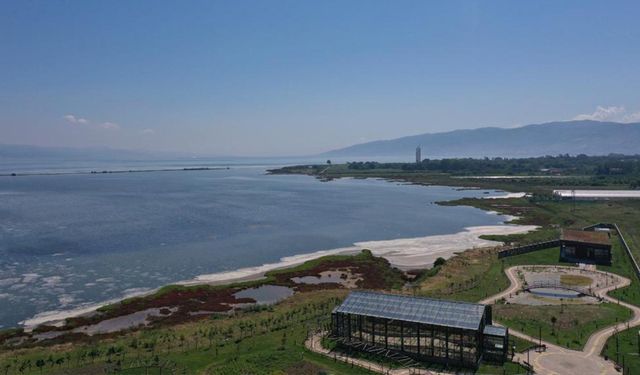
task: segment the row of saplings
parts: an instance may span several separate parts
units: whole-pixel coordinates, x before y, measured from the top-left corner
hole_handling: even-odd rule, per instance
[[[167,370],[167,374],[182,374],[187,370],[174,362],[166,359],[171,354],[197,350],[211,350],[216,357],[221,349],[229,345],[235,345],[237,354],[240,350],[240,346],[246,338],[261,334],[283,330],[294,324],[306,323],[318,326],[323,323],[329,313],[340,301],[334,297],[322,302],[301,305],[280,313],[274,313],[273,308],[269,307],[255,310],[260,311],[266,309],[272,313],[265,317],[255,318],[250,317],[257,311],[241,312],[239,319],[225,319],[218,315],[214,315],[199,328],[187,334],[176,332],[172,327],[157,333],[149,332],[153,337],[146,339],[134,338],[119,345],[102,346],[94,345],[85,349],[37,358],[16,358],[3,362],[0,368],[4,375],[37,373],[74,367],[82,367],[101,364],[106,373],[117,373],[125,369],[138,368],[156,368]],[[286,341],[286,334],[282,337]]]

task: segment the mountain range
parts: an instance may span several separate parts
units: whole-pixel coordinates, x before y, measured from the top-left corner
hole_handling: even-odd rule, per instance
[[[526,157],[565,154],[607,155],[612,153],[627,154],[640,154],[640,123],[628,123],[585,121],[575,121],[553,122],[510,128],[489,127],[434,133],[428,133],[387,140],[381,140],[359,144],[307,157],[312,157],[368,160],[393,159],[413,160],[416,147],[421,146],[423,158],[484,157]],[[99,148],[45,147],[40,146],[0,144],[0,160],[21,159],[76,160],[149,160],[183,158],[193,158],[194,155],[183,153],[114,149],[105,147]]]
[[[621,123],[584,120],[585,121],[569,121],[535,124],[512,128],[487,127],[474,129],[415,135],[394,139],[369,142],[327,152],[321,155],[325,157],[398,157],[404,156],[412,158],[417,146],[422,147],[422,158],[472,157],[526,157],[565,154],[607,155],[611,153],[630,154],[640,154],[640,123]]]

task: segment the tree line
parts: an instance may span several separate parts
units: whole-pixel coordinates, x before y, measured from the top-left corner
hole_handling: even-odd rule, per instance
[[[463,158],[425,159],[418,163],[381,163],[373,161],[361,162],[347,162],[347,168],[354,170],[397,169],[408,171],[426,171],[459,175],[531,175],[548,174],[553,175],[608,176],[640,176],[640,155],[624,155],[612,154],[604,156],[596,156],[580,155],[572,156],[568,154],[563,155],[522,158],[505,158],[501,157],[487,158]]]

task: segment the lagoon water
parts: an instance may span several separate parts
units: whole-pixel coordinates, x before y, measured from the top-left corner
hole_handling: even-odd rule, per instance
[[[473,208],[437,206],[433,202],[468,196],[483,196],[483,190],[459,191],[449,187],[423,187],[370,179],[365,180],[343,179],[324,183],[307,176],[266,176],[264,166],[237,165],[224,170],[62,175],[0,176],[0,326],[9,327],[42,312],[68,309],[116,298],[202,275],[276,262],[283,257],[348,246],[359,241],[383,240],[455,233],[469,226],[500,224],[505,218]],[[34,167],[29,171],[43,171]],[[70,171],[67,167],[56,171]]]

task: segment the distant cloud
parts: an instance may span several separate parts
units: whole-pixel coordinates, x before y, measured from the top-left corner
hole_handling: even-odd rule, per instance
[[[624,122],[640,122],[640,111],[632,113],[625,115],[623,123]]]
[[[99,125],[102,129],[111,130],[119,130],[120,128],[121,127],[117,124],[112,122],[105,122]]]
[[[63,117],[67,122],[74,124],[82,124],[84,125],[89,123],[90,122],[86,119],[72,114],[68,114]]]
[[[146,128],[141,131],[141,134],[146,135],[150,135],[155,134],[155,130],[150,128]]]
[[[623,123],[636,122],[640,121],[640,111],[634,112],[628,112],[624,106],[611,106],[605,107],[601,106],[597,106],[596,110],[590,114],[581,114],[574,117],[573,120],[583,120],[606,121],[621,122]]]
[[[64,116],[63,115],[63,119],[67,121],[68,123],[78,125],[89,125],[92,123],[88,119],[72,114],[68,114]],[[121,129],[120,125],[116,123],[107,121],[108,122],[104,122],[97,124],[91,126],[98,129],[113,130],[117,130]]]

